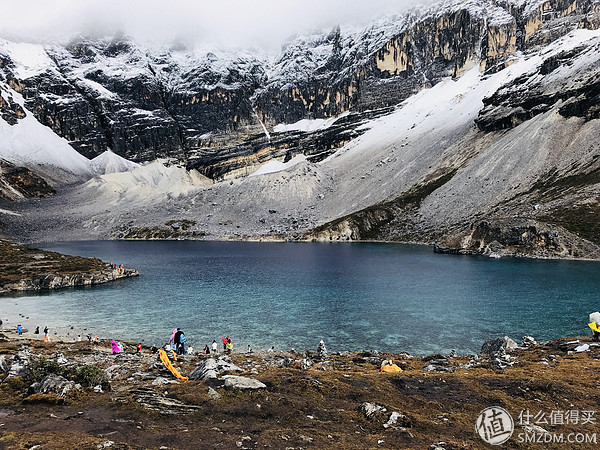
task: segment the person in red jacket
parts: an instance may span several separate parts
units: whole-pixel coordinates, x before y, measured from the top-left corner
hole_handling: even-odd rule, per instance
[[[227,349],[227,339],[224,335],[222,338],[223,348],[224,353]]]

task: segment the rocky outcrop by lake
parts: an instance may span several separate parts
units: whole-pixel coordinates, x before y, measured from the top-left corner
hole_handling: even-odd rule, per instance
[[[135,269],[129,268],[119,268],[95,258],[88,258],[66,255],[22,246],[4,241],[0,241],[0,294],[15,291],[37,291],[45,289],[56,289],[79,286],[86,286],[105,283],[123,278],[138,276],[139,272]]]

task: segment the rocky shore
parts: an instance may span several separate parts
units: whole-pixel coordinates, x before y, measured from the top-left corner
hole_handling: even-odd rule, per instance
[[[109,263],[104,262],[96,258],[88,258],[73,256],[22,246],[4,241],[0,241],[0,294],[15,291],[34,291],[100,284],[123,278],[138,276],[139,272],[135,269],[114,267]]]
[[[233,353],[229,355],[187,354],[171,360],[176,369],[190,380],[177,380],[154,352],[145,348],[139,353],[133,343],[123,343],[124,351],[112,356],[109,341],[43,343],[4,329],[0,337],[0,447],[9,449],[38,448],[126,449],[133,448],[413,448],[436,449],[482,448],[486,445],[474,428],[482,409],[492,406],[502,407],[514,417],[514,434],[507,444],[512,448],[549,448],[532,440],[531,436],[591,434],[597,429],[595,411],[599,402],[600,347],[586,337],[561,339],[540,343],[526,336],[520,345],[506,337],[486,342],[478,355],[431,355],[419,358],[405,353],[383,353],[375,350],[328,353],[324,345],[302,352]],[[571,420],[550,421],[550,415],[571,414]],[[399,369],[394,374],[380,371],[391,362]],[[568,448],[586,448],[575,442]]]

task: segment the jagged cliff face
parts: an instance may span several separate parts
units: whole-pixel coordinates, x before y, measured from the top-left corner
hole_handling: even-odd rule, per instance
[[[83,155],[91,158],[110,148],[117,154],[136,161],[146,161],[165,156],[194,160],[190,167],[204,167],[218,161],[219,167],[204,172],[220,176],[229,171],[222,160],[232,159],[231,172],[240,169],[240,159],[258,160],[251,155],[303,153],[293,141],[276,143],[274,153],[259,141],[264,132],[259,119],[269,128],[279,123],[292,123],[305,118],[328,118],[349,111],[359,112],[396,105],[423,88],[431,87],[445,77],[457,77],[478,64],[483,72],[493,73],[510,64],[516,52],[557,38],[576,26],[595,27],[597,22],[597,6],[587,1],[577,2],[551,0],[544,2],[500,2],[484,1],[452,2],[435,6],[429,11],[397,17],[359,31],[334,29],[330,34],[298,38],[288,43],[280,56],[271,62],[262,55],[221,53],[178,47],[154,49],[141,47],[123,36],[97,41],[78,39],[64,45],[30,46],[27,51],[36,55],[36,67],[22,67],[23,43],[16,52],[8,42],[0,48],[0,77],[25,98],[25,105],[41,123],[48,126]],[[483,129],[502,128],[513,122],[514,114],[510,118],[490,120],[483,117],[479,122]],[[0,105],[8,121],[19,117],[13,105]],[[332,139],[317,148],[321,151],[345,144],[344,139]],[[495,104],[504,101],[499,98],[489,101]]]
[[[24,70],[5,56],[3,75],[8,84],[25,98],[25,105],[39,121],[69,141],[72,146],[86,157],[94,157],[110,148],[116,153],[133,160],[146,161],[161,156],[185,157],[185,149],[196,146],[201,135],[207,132],[231,130],[243,119],[251,117],[251,107],[248,101],[249,94],[261,78],[262,69],[256,60],[249,60],[241,57],[223,62],[214,54],[181,54],[176,50],[152,53],[144,51],[123,37],[112,41],[74,41],[63,47],[53,46],[28,49],[37,53],[38,65],[33,72]]]

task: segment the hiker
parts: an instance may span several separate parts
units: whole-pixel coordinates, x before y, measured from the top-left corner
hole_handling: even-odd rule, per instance
[[[92,336],[91,334],[87,334],[86,337],[87,338],[89,343],[93,342],[92,341]]]
[[[185,352],[185,346],[186,338],[183,332],[180,328],[176,328],[176,333],[174,337],[174,341],[176,348],[176,353],[182,356]]]
[[[252,348],[250,344],[248,344],[247,351],[247,353],[252,353]]]
[[[111,340],[111,354],[116,354],[121,352],[122,350],[115,340],[113,340],[115,339]]]
[[[137,353],[138,353],[142,351],[142,345],[143,344],[139,343],[136,345]]]
[[[203,353],[206,354],[210,354],[210,350],[208,346],[209,345],[205,345],[204,350],[203,348]]]
[[[227,352],[227,353],[231,353],[233,348],[233,346],[231,338],[228,335],[227,340],[226,348]]]
[[[23,328],[21,324],[20,323],[17,327],[17,331],[20,337],[21,335],[22,337],[23,329]]]
[[[227,349],[227,338],[223,336],[222,338],[223,346],[223,351],[225,352]]]
[[[215,354],[217,353],[217,348],[218,346],[216,340],[213,340],[212,347],[212,353]]]
[[[44,329],[44,342],[50,342],[49,331],[48,327],[46,326]]]
[[[35,331],[34,329],[34,334],[39,334],[39,326],[36,326]]]
[[[275,350],[273,345],[268,351],[269,352],[274,352]]]
[[[176,350],[175,337],[176,334],[178,330],[178,328],[175,328],[172,333],[171,337],[169,341],[170,347],[172,350]]]

